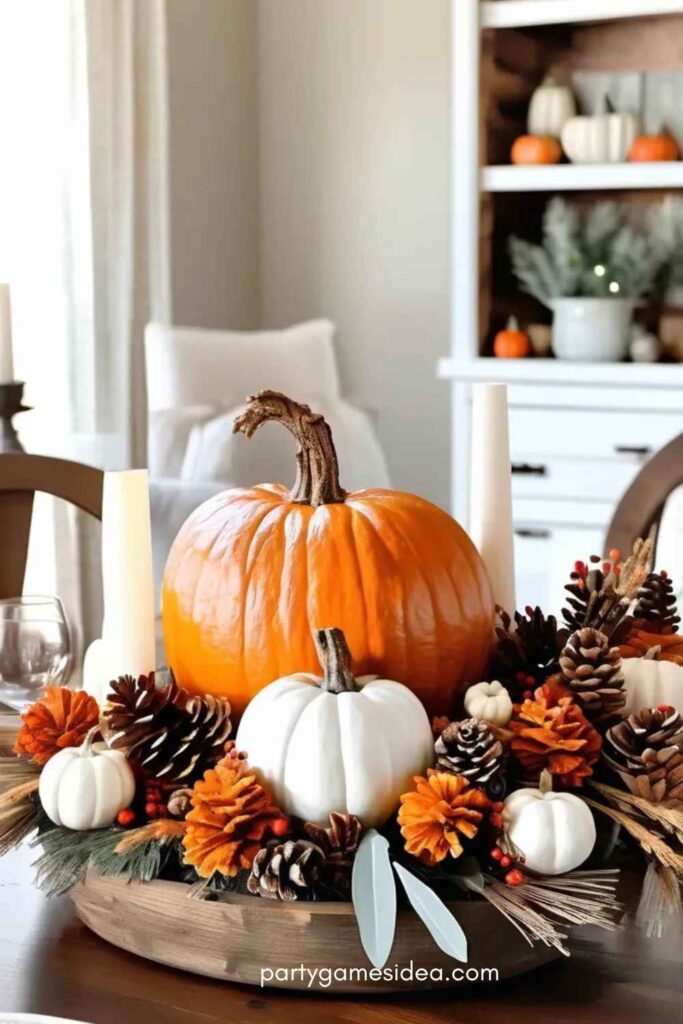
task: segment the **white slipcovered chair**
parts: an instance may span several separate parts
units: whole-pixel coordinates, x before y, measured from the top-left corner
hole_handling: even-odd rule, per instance
[[[334,348],[334,326],[329,320],[314,320],[282,330],[240,332],[148,324],[145,339],[148,412],[148,461],[152,483],[152,514],[155,572],[158,584],[172,540],[183,521],[199,503],[222,489],[270,481],[291,484],[295,478],[294,439],[277,424],[266,424],[249,440],[232,433],[232,424],[248,395],[265,388],[279,390],[321,412],[331,425],[338,453],[343,487],[351,489],[389,485],[387,466],[369,415],[342,397]]]

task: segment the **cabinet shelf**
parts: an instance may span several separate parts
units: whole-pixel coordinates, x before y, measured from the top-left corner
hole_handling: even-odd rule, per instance
[[[504,192],[563,191],[683,188],[683,161],[608,164],[565,164],[530,166],[509,165],[489,166],[482,169],[480,185],[483,192]]]
[[[581,23],[614,19],[632,18],[683,12],[683,3],[679,0],[485,0],[481,5],[481,24],[483,28],[512,28],[548,25]]]
[[[437,366],[439,379],[473,382],[480,381],[493,381],[513,384],[540,383],[563,385],[590,385],[618,387],[681,389],[683,385],[683,364],[667,363],[648,364],[640,363],[589,363],[534,358],[514,360],[498,359],[494,357],[481,357],[468,361],[442,358]]]

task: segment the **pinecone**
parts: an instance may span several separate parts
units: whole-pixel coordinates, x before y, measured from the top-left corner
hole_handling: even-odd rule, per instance
[[[647,622],[649,631],[665,634],[677,633],[681,619],[677,613],[676,600],[672,582],[665,571],[649,573],[636,595],[636,603],[633,613],[633,618],[638,621]]]
[[[437,769],[465,777],[471,785],[483,788],[491,799],[499,799],[504,795],[505,785],[504,775],[505,761],[505,751],[496,731],[489,723],[475,718],[471,718],[460,722],[451,723],[436,740],[435,749],[437,756]]]
[[[166,781],[190,783],[221,758],[231,729],[230,706],[227,700],[209,695],[193,696],[178,686],[171,675],[165,685],[160,685],[154,673],[136,679],[125,675],[112,683],[103,719],[109,746],[125,751],[130,759],[136,761],[146,775]]]
[[[578,560],[564,589],[571,595],[567,598],[568,607],[562,609],[563,620],[572,632],[589,626],[598,629],[610,637],[623,627],[631,603],[627,594],[623,593],[619,585],[621,566],[618,560],[618,552],[614,551],[614,557],[604,561],[598,555],[591,555],[588,564]]]
[[[606,763],[618,773],[629,790],[634,794],[654,803],[674,801],[683,801],[683,718],[673,707],[661,706],[655,709],[646,708],[613,726],[606,734],[603,753]]]
[[[44,695],[22,714],[22,725],[18,733],[14,753],[18,755],[29,755],[35,763],[42,766],[55,754],[67,747],[79,746],[84,740],[89,731],[99,724],[100,713],[97,701],[85,692],[52,685],[46,687]]]
[[[329,816],[330,827],[325,828],[308,821],[304,826],[304,830],[310,841],[322,850],[325,858],[324,875],[329,884],[342,895],[346,895],[350,892],[351,872],[354,858],[364,831],[361,821],[354,815],[332,812]]]
[[[621,659],[619,647],[611,647],[606,634],[587,626],[572,634],[560,657],[560,665],[563,680],[568,684],[575,699],[590,722],[605,726],[622,718],[622,710],[625,704],[624,678],[621,671]]]
[[[324,862],[324,853],[316,844],[305,840],[289,840],[282,844],[279,840],[272,840],[259,851],[253,861],[247,884],[249,892],[266,898],[292,901],[308,895],[319,878]]]
[[[497,645],[494,657],[494,667],[493,676],[509,686],[516,687],[519,692],[535,687],[559,670],[559,657],[568,635],[568,630],[558,629],[557,619],[553,615],[545,616],[539,607],[533,608],[526,606],[524,616],[519,611],[514,614],[514,628],[508,613],[497,607],[500,623],[496,628]]]

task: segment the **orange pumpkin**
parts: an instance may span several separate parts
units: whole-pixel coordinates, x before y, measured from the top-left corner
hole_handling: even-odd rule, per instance
[[[532,349],[530,338],[527,333],[521,330],[515,317],[511,316],[508,320],[506,327],[497,333],[494,339],[493,350],[496,357],[503,358],[522,358],[528,356]]]
[[[297,442],[297,477],[291,493],[280,483],[228,490],[201,505],[182,526],[169,555],[162,589],[163,623],[168,661],[180,685],[191,691],[228,696],[238,717],[259,689],[283,675],[317,671],[318,662],[311,632],[333,621],[343,629],[354,656],[354,674],[374,673],[403,682],[421,698],[430,714],[450,711],[454,696],[463,684],[479,679],[486,665],[493,637],[494,604],[490,584],[480,556],[464,531],[447,513],[420,497],[384,488],[347,493],[340,487],[336,454],[329,426],[320,415],[276,392],[265,391],[248,399],[246,410],[234,423],[248,438],[264,421],[275,420],[290,430]]]
[[[671,135],[664,133],[656,135],[648,135],[638,136],[632,143],[628,156],[629,161],[642,162],[676,161],[681,157],[677,142]]]
[[[558,140],[552,136],[536,135],[522,135],[515,140],[511,149],[511,160],[513,164],[524,165],[542,165],[559,163],[562,157],[562,149]]]

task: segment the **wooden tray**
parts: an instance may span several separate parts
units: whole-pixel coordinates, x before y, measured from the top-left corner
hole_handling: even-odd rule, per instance
[[[119,947],[162,964],[223,980],[254,985],[341,994],[423,990],[472,984],[461,974],[451,978],[453,970],[497,968],[499,980],[526,972],[559,956],[556,951],[538,943],[531,948],[500,914],[484,900],[458,902],[453,909],[469,940],[469,963],[463,966],[440,952],[416,915],[408,909],[399,910],[395,942],[385,970],[404,972],[386,977],[334,976],[335,969],[371,969],[359,941],[355,917],[350,903],[281,903],[251,896],[227,894],[218,901],[189,900],[187,886],[162,880],[144,884],[102,877],[90,870],[84,882],[73,889],[72,898],[79,918],[98,935]],[[321,969],[326,973],[312,982],[305,969]],[[442,976],[415,976],[417,969],[442,972]],[[299,973],[285,977],[282,969],[301,969]]]

